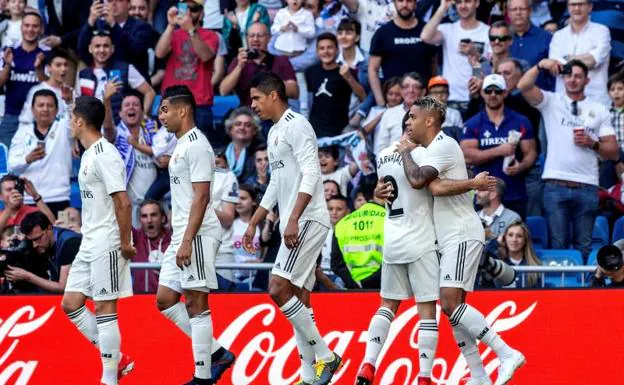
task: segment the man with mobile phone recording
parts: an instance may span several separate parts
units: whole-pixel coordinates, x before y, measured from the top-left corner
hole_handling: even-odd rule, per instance
[[[532,167],[537,157],[536,143],[532,125],[526,117],[506,107],[504,100],[507,95],[507,86],[503,76],[496,74],[491,74],[484,78],[481,93],[485,106],[480,112],[466,122],[462,139],[460,144],[465,155],[466,163],[473,166],[475,174],[487,170],[491,175],[502,179],[507,187],[504,194],[501,198],[503,205],[519,214],[522,218],[526,218],[527,196],[525,180],[526,172]]]

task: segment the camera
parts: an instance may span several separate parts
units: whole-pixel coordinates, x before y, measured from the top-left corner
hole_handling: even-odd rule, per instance
[[[497,286],[502,287],[511,285],[516,280],[516,271],[511,266],[496,258],[492,257],[489,251],[485,250],[482,254],[481,260],[479,266],[479,270],[482,276],[482,280],[492,282]]]
[[[561,72],[560,70],[560,75],[570,75],[572,72],[572,67],[570,64],[566,64],[564,65],[563,66]]]
[[[260,56],[260,51],[252,48],[247,50],[247,54],[248,60],[254,60],[259,58]]]
[[[9,247],[0,249],[0,255],[4,255],[5,259],[0,261],[0,276],[4,276],[4,273],[8,265],[12,266],[25,268],[28,264],[26,260],[26,256],[30,250],[30,244],[28,240],[12,239],[10,243]]]

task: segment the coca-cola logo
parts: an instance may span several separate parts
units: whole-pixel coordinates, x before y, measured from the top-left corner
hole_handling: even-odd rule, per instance
[[[294,336],[287,340],[282,346],[278,346],[272,325],[277,317],[282,317],[272,304],[259,304],[249,309],[236,318],[223,332],[218,341],[225,347],[233,346],[244,329],[263,330],[244,343],[243,348],[238,351],[238,357],[232,372],[233,384],[240,385],[264,383],[268,380],[268,384],[285,384],[294,382],[299,374],[286,371],[287,360],[295,356],[296,344]],[[408,385],[417,383],[418,369],[412,358],[399,358],[391,362],[384,362],[387,352],[391,349],[399,334],[412,323],[418,315],[417,307],[413,306],[404,312],[394,320],[385,344],[378,358],[378,366],[383,364],[387,365],[380,378],[379,385]],[[531,315],[537,306],[537,301],[520,312],[514,301],[505,301],[497,306],[485,317],[495,331],[503,332],[517,327]],[[324,335],[324,340],[333,346],[333,350],[344,357],[344,366],[333,378],[337,382],[352,365],[359,365],[361,357],[349,357],[343,355],[351,343],[365,344],[368,339],[368,331],[351,330],[337,331],[333,330]],[[441,357],[434,359],[433,383],[449,385],[459,385],[461,380],[469,373],[465,360],[458,350],[457,356],[454,362]],[[499,361],[489,347],[482,352],[481,357],[485,364],[486,371],[490,376],[499,365]],[[409,347],[418,350],[417,333],[420,321],[417,321],[409,332]],[[345,378],[346,383],[353,380]],[[438,310],[438,316],[442,313]]]
[[[17,360],[10,363],[10,357],[21,342],[20,338],[28,335],[34,332],[47,322],[51,317],[55,309],[54,307],[50,308],[46,313],[36,318],[35,309],[31,306],[23,306],[12,314],[5,320],[0,319],[0,352],[3,352],[0,358],[0,384],[6,384],[10,379],[14,379],[14,385],[26,385],[32,377],[39,361],[33,360],[25,361]],[[35,350],[32,354],[36,354]]]

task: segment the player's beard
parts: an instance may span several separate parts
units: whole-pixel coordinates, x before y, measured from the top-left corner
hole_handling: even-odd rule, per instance
[[[401,19],[406,21],[411,19],[413,17],[414,13],[414,11],[410,11],[403,9],[399,11],[396,12]]]

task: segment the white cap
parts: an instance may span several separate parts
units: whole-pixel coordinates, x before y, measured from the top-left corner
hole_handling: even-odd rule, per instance
[[[497,74],[490,74],[485,77],[483,82],[482,89],[483,90],[484,90],[492,86],[494,86],[500,89],[501,90],[506,90],[506,84],[505,80],[501,75]]]

